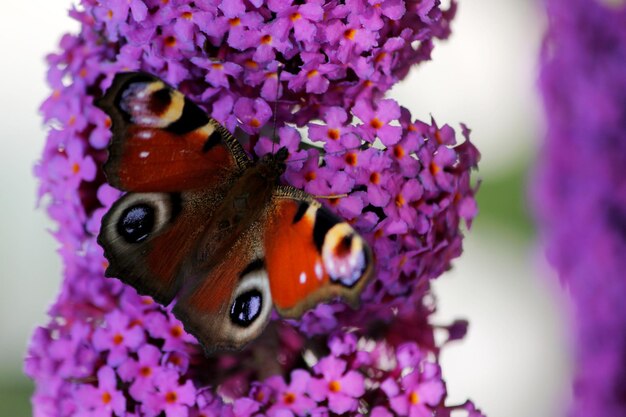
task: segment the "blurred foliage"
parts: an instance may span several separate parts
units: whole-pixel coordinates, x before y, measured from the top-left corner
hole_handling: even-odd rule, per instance
[[[514,237],[529,241],[535,237],[535,228],[529,210],[529,198],[526,186],[529,179],[528,175],[531,163],[531,156],[526,156],[517,159],[515,163],[507,170],[481,177],[480,171],[477,176],[482,182],[476,197],[479,209],[479,214],[472,228],[473,234],[485,227],[498,227],[517,236]]]
[[[5,374],[0,377],[0,416],[7,417],[27,417],[31,415],[30,397],[33,390],[33,384],[26,376],[18,374],[11,376]]]

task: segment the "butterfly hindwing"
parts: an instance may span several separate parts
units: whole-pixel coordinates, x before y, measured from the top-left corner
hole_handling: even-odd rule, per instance
[[[220,260],[209,271],[201,272],[191,281],[195,284],[189,285],[182,290],[173,312],[184,324],[187,331],[195,335],[207,352],[226,349],[240,349],[261,334],[269,320],[272,309],[272,300],[267,273],[263,259],[263,249],[260,238],[261,228],[258,222],[239,238],[233,246],[226,249],[215,257]]]
[[[239,142],[227,130],[181,93],[154,76],[142,73],[119,73],[114,79],[112,85],[101,99],[95,103],[111,117],[113,136],[109,149],[109,157],[104,169],[110,184],[122,190],[141,192],[175,192],[209,187],[245,169],[250,163]]]
[[[346,222],[330,212],[308,194],[292,187],[278,186],[269,213],[264,233],[265,260],[274,304],[281,316],[297,318],[305,311],[320,302],[327,301],[338,296],[343,298],[353,305],[357,304],[359,295],[372,272],[372,255],[369,247],[360,235]]]
[[[136,288],[139,293],[151,296],[161,303],[167,305],[180,289],[185,277],[193,266],[189,259],[197,242],[203,234],[204,227],[209,223],[217,203],[214,193],[186,192],[184,193],[128,193],[115,203],[103,219],[101,230],[98,240],[102,247],[109,262],[106,275],[119,278]]]

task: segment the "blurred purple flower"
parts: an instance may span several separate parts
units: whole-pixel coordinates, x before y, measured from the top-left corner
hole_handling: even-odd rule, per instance
[[[623,300],[626,290],[624,254],[626,250],[626,177],[623,172],[626,159],[626,9],[624,2],[582,0],[546,0],[549,25],[541,57],[540,83],[547,115],[548,129],[535,178],[533,199],[543,241],[547,248],[548,259],[555,267],[563,284],[567,286],[575,307],[576,351],[576,369],[574,379],[574,402],[571,408],[570,416],[623,416],[626,412],[624,389],[626,382],[626,313]]]

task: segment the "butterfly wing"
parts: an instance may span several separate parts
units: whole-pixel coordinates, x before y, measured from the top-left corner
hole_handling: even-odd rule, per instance
[[[203,272],[193,279],[196,284],[183,289],[172,312],[184,323],[186,330],[197,338],[208,354],[216,350],[238,350],[259,336],[268,323],[272,309],[272,297],[269,286],[269,282],[263,259],[263,250],[260,238],[261,229],[257,223],[248,233],[241,236],[234,245],[217,256],[219,262],[207,272]]]
[[[131,191],[115,203],[103,219],[98,241],[103,248],[109,264],[105,274],[120,279],[136,288],[140,293],[150,295],[163,304],[168,304],[179,290],[190,267],[184,265],[217,206],[229,187],[250,164],[238,141],[225,129],[181,93],[154,76],[141,73],[122,73],[116,75],[112,85],[97,103],[111,118],[113,135],[105,168],[105,173],[110,184],[122,190]]]
[[[122,190],[138,192],[175,192],[206,188],[240,172],[251,164],[240,144],[227,130],[181,93],[154,76],[142,73],[133,72],[116,74],[112,85],[96,104],[108,114],[111,120],[113,136],[109,149],[109,158],[104,168],[108,180],[111,185]]]
[[[343,298],[353,305],[358,305],[359,295],[373,270],[373,264],[371,250],[363,238],[345,221],[330,212],[308,194],[300,190],[290,187],[281,186],[277,188],[267,219],[267,225],[264,230],[265,263],[274,304],[279,313],[284,317],[297,318],[316,304],[337,297]]]
[[[268,323],[273,305],[284,318],[297,318],[317,303],[340,297],[354,305],[358,304],[359,296],[373,270],[371,249],[348,223],[329,212],[308,194],[294,188],[279,186],[274,191],[273,195],[262,216],[237,238],[236,242],[215,257],[220,262],[208,272],[200,274],[195,280],[196,284],[183,289],[173,312],[184,322],[187,331],[195,335],[208,352],[217,349],[239,349],[259,335]]]
[[[169,304],[178,292],[193,267],[188,259],[201,237],[215,210],[217,203],[213,192],[186,192],[182,193],[128,193],[116,202],[103,218],[98,241],[103,248],[108,264],[105,276],[118,278],[134,287],[139,293],[151,296],[157,301],[165,305]]]

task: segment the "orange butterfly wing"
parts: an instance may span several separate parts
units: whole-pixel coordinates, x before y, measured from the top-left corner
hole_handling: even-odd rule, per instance
[[[370,248],[360,235],[346,222],[330,212],[308,194],[294,188],[281,186],[277,189],[268,218],[264,236],[265,260],[273,301],[280,314],[286,317],[298,317],[305,311],[321,301],[326,301],[335,297],[341,297],[354,305],[358,304],[359,295],[372,273],[373,266]]]
[[[154,76],[142,73],[122,73],[116,75],[111,86],[102,98],[95,103],[111,117],[113,136],[109,149],[109,157],[104,169],[110,185],[123,190],[138,192],[162,192],[191,190],[209,187],[245,169],[250,163],[239,142],[227,130],[181,93]]]

